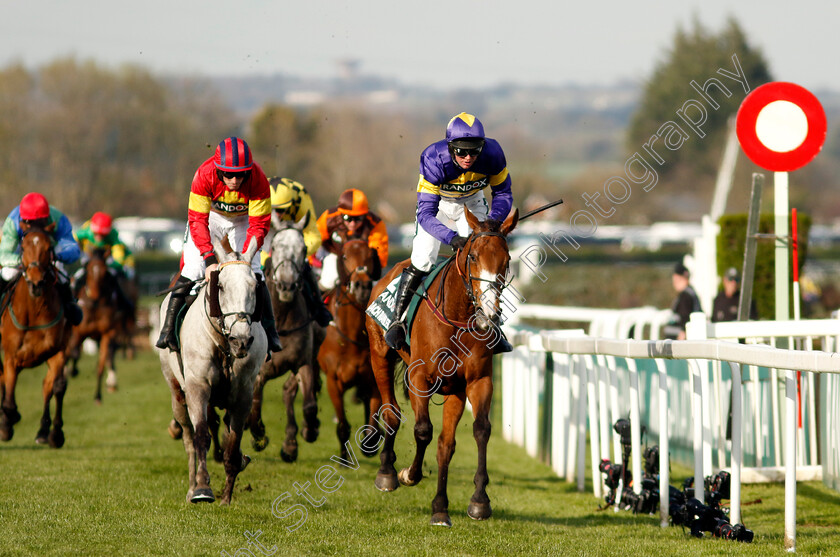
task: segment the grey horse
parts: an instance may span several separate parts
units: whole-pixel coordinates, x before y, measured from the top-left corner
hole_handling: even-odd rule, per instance
[[[224,461],[226,480],[221,503],[229,505],[237,475],[251,460],[240,451],[241,436],[250,410],[255,382],[267,350],[267,338],[258,318],[252,318],[256,308],[256,278],[250,264],[257,249],[256,242],[251,242],[245,254],[227,253],[219,241],[213,237],[214,250],[220,262],[218,274],[202,286],[186,314],[180,332],[181,354],[166,349],[159,351],[162,371],[171,391],[171,401],[175,418],[183,430],[183,440],[189,463],[189,488],[186,499],[191,503],[215,501],[206,462],[210,441],[208,413],[214,407],[225,409],[226,434],[224,444]]]
[[[271,257],[266,262],[266,283],[269,289],[278,333],[284,348],[282,352],[272,354],[271,359],[262,366],[256,383],[251,414],[248,422],[252,437],[252,446],[259,451],[265,449],[268,443],[262,416],[263,389],[267,381],[291,372],[284,385],[284,401],[286,408],[287,422],[285,430],[286,436],[281,451],[281,458],[288,463],[296,460],[298,451],[297,439],[298,427],[295,415],[294,403],[299,387],[303,394],[303,411],[304,425],[302,435],[307,442],[313,442],[318,438],[320,422],[318,416],[317,396],[320,389],[320,370],[317,360],[317,355],[326,331],[316,323],[305,299],[303,273],[310,272],[306,264],[306,248],[302,232],[308,221],[308,214],[297,222],[281,221],[271,243]]]

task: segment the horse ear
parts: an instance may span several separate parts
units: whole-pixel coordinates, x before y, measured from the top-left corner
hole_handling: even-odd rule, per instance
[[[250,263],[253,259],[258,249],[257,242],[254,237],[250,239],[249,245],[246,251],[243,255],[243,260]]]
[[[500,231],[503,236],[506,236],[515,229],[519,219],[519,212],[517,207],[507,218],[500,227]]]
[[[271,227],[275,230],[279,230],[281,226],[281,221],[279,216],[277,212],[272,210],[270,219],[271,225]]]
[[[57,222],[53,222],[48,225],[44,227],[45,232],[52,234],[57,226]]]
[[[467,221],[471,230],[475,231],[481,227],[481,223],[475,215],[466,207],[464,207],[464,210]]]
[[[295,223],[294,228],[301,231],[305,229],[308,224],[310,219],[310,214],[308,210],[300,220]]]
[[[211,241],[213,246],[215,254],[220,263],[221,263],[229,259],[228,252],[225,248],[223,243],[218,239],[212,236]]]

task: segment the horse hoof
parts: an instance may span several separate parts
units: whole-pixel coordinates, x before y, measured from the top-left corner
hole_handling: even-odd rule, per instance
[[[386,492],[390,492],[396,490],[399,486],[399,482],[396,475],[391,475],[377,474],[375,481],[375,487],[380,491]]]
[[[94,401],[97,407],[102,405],[102,402],[101,397],[95,397]]]
[[[471,519],[478,520],[485,520],[489,518],[492,514],[492,510],[489,502],[485,503],[479,503],[471,502],[468,508],[467,514]]]
[[[9,441],[12,439],[14,431],[12,427],[0,427],[0,441]]]
[[[319,435],[319,429],[313,428],[304,427],[302,431],[302,435],[305,441],[309,443],[312,443],[316,441]]]
[[[298,451],[297,447],[287,452],[284,446],[281,450],[280,455],[283,461],[289,463],[297,461]]]
[[[62,430],[58,430],[54,429],[49,433],[48,440],[50,447],[55,448],[62,448],[65,442],[65,437]]]
[[[117,377],[114,371],[109,371],[106,380],[106,386],[109,392],[116,392],[118,388],[118,384]]]
[[[443,526],[449,528],[452,526],[450,518],[447,512],[443,512],[433,513],[431,519],[430,524],[436,526]]]
[[[181,439],[183,434],[183,430],[181,426],[177,421],[173,419],[170,423],[168,427],[168,432],[170,436],[173,440]]]
[[[47,434],[41,434],[39,433],[37,437],[36,435],[35,443],[39,445],[46,445],[49,443]]]
[[[251,461],[250,457],[246,455],[243,455],[241,465],[240,472],[245,470],[248,465]]]
[[[19,412],[15,409],[9,410],[2,410],[5,414],[6,419],[6,423],[10,426],[17,424],[21,420],[21,416]]]
[[[418,482],[411,480],[410,475],[409,468],[402,468],[398,474],[399,481],[402,485],[409,486],[415,486]]]
[[[201,488],[195,490],[192,495],[190,499],[190,503],[200,503],[204,502],[211,503],[215,501],[215,497],[211,488]]]
[[[259,439],[252,437],[251,445],[255,450],[259,452],[264,450],[268,446],[269,442],[269,437],[265,436]]]

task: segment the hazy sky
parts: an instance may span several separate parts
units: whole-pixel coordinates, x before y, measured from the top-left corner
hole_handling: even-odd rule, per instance
[[[643,80],[667,51],[679,24],[688,29],[695,15],[710,31],[719,32],[729,14],[737,18],[752,45],[761,48],[776,79],[795,82],[809,89],[840,89],[840,69],[837,61],[840,48],[840,5],[829,1],[727,0],[653,1],[463,0],[390,1],[246,0],[145,0],[130,2],[115,0],[4,0],[0,37],[0,65],[21,61],[30,69],[61,56],[75,55],[79,59],[92,58],[108,67],[130,62],[142,64],[156,73],[203,74],[272,74],[278,72],[320,77],[336,76],[337,59],[359,58],[362,72],[394,77],[408,84],[424,84],[438,88],[481,87],[503,82],[555,84],[569,82],[607,84],[620,79]]]

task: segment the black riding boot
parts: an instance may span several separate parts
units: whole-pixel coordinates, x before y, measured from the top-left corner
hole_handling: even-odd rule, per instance
[[[308,263],[303,272],[305,294],[310,308],[313,313],[315,321],[322,327],[327,327],[332,320],[333,317],[321,298],[320,291],[317,281]]]
[[[267,337],[269,352],[279,352],[283,350],[276,328],[275,320],[269,291],[265,282],[261,277],[258,277],[256,294],[257,304],[260,304],[261,317],[260,322],[264,329]]]
[[[384,338],[389,347],[395,350],[399,350],[404,348],[408,348],[406,341],[407,330],[405,324],[402,319],[402,316],[409,304],[413,294],[420,285],[422,281],[428,273],[420,270],[411,264],[403,270],[397,292],[395,304],[394,320],[387,331]]]
[[[498,354],[503,353],[512,352],[513,347],[504,334],[500,328],[498,330],[501,337],[495,345],[493,349],[493,354]]]
[[[66,315],[69,322],[73,325],[78,325],[83,320],[83,314],[82,310],[76,302],[70,287],[69,283],[63,283],[59,281],[57,285],[59,296],[64,306]]]
[[[193,282],[184,277],[179,277],[176,283],[176,289],[172,291],[166,311],[164,322],[161,329],[159,338],[156,343],[156,347],[163,349],[169,348],[171,350],[176,352],[180,350],[179,344],[175,334],[175,325],[178,315],[185,303],[187,295],[189,291],[187,284]]]

